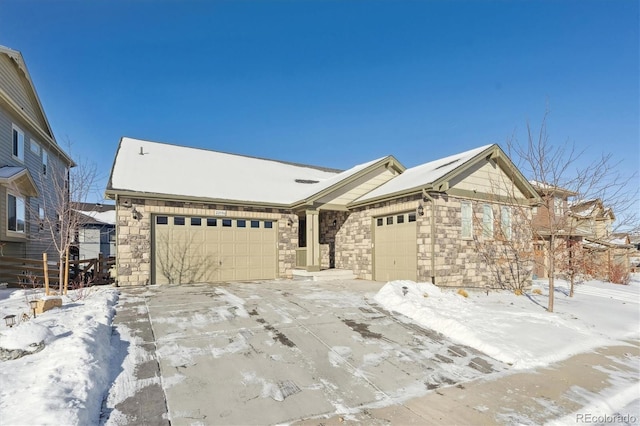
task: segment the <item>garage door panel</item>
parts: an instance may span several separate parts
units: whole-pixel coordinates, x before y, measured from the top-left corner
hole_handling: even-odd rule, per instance
[[[388,281],[401,279],[416,280],[417,274],[417,229],[414,215],[411,221],[408,213],[403,213],[374,219],[374,258],[375,266],[374,278],[379,281]]]
[[[274,279],[277,274],[277,227],[266,227],[266,221],[258,220],[199,218],[164,216],[160,224],[154,220],[154,241],[153,254],[155,282],[161,284],[168,283],[170,279],[164,271],[167,264],[181,264],[192,272],[183,275],[194,277],[199,281],[230,281],[264,279]],[[190,282],[188,277],[185,281]]]

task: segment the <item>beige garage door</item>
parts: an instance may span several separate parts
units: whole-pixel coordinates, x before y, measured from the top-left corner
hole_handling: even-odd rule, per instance
[[[378,281],[388,281],[404,279],[415,281],[417,276],[417,239],[416,216],[415,212],[398,214],[375,218],[374,223],[375,230],[374,235],[374,279]]]
[[[267,220],[173,216],[156,215],[154,219],[153,260],[154,282],[158,284],[231,281],[266,279],[277,278],[277,237],[276,222]]]

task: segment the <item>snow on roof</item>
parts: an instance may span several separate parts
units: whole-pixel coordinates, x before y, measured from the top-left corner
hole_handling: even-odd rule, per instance
[[[89,217],[101,223],[112,225],[116,225],[116,214],[115,210],[109,210],[101,212],[99,211],[88,211],[76,210],[77,212]]]
[[[124,137],[121,141],[112,172],[111,181],[108,189],[203,198],[277,204],[289,204],[306,198],[322,190],[374,162],[370,162],[340,173],[328,169],[282,162],[214,151],[135,139]]]
[[[356,201],[365,201],[388,195],[435,182],[440,178],[469,161],[494,145],[486,145],[474,149],[440,159],[423,164],[406,170],[402,173],[384,184],[361,197]]]

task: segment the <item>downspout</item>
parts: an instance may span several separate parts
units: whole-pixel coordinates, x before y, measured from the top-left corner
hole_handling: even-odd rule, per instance
[[[119,287],[119,270],[120,272],[119,263],[120,257],[118,254],[118,246],[119,224],[118,218],[119,200],[119,194],[115,194],[115,199],[116,221],[115,226],[116,236],[115,234],[116,241],[115,246],[116,268],[116,287]]]
[[[432,284],[436,285],[436,276],[437,276],[435,268],[435,201],[427,192],[425,188],[422,191],[424,199],[428,200],[431,204],[430,225],[431,230],[430,233],[430,246],[431,254],[430,258],[431,278]]]

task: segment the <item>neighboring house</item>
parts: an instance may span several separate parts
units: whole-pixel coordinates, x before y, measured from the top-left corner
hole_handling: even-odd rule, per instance
[[[68,171],[74,164],[70,157],[60,148],[56,141],[41,104],[21,53],[0,45],[0,254],[15,257],[40,258],[46,250],[51,257],[56,254],[51,242],[51,233],[42,226],[46,217],[55,221],[55,210],[49,207],[55,200],[68,194]]]
[[[531,185],[535,188],[542,201],[539,205],[533,207],[533,217],[532,221],[535,259],[533,273],[536,278],[548,278],[549,264],[549,242],[552,235],[556,238],[556,247],[565,246],[572,240],[581,240],[581,234],[571,227],[569,219],[569,198],[577,196],[575,192],[560,187],[537,181],[530,181]]]
[[[570,227],[581,234],[592,239],[601,239],[608,238],[612,232],[612,226],[615,219],[612,209],[605,207],[600,199],[587,200],[571,203],[569,213],[572,222]]]
[[[116,220],[115,209],[115,205],[83,203],[74,203],[74,210],[79,216],[79,228],[76,233],[72,255],[77,259],[95,259],[101,256],[106,257],[115,256],[115,224]]]
[[[480,286],[491,284],[490,271],[477,249],[477,241],[500,244],[504,234],[511,238],[511,227],[517,225],[517,215],[511,215],[513,205],[523,206],[530,213],[530,204],[541,202],[536,192],[497,145],[489,145],[407,169],[391,155],[342,171],[127,138],[121,138],[106,192],[116,203],[117,278],[121,286],[153,283],[209,281],[229,281],[288,278],[298,269],[309,271],[334,268],[352,271],[358,278],[382,281],[401,279],[433,282],[439,285]],[[531,248],[530,229],[522,243]]]

